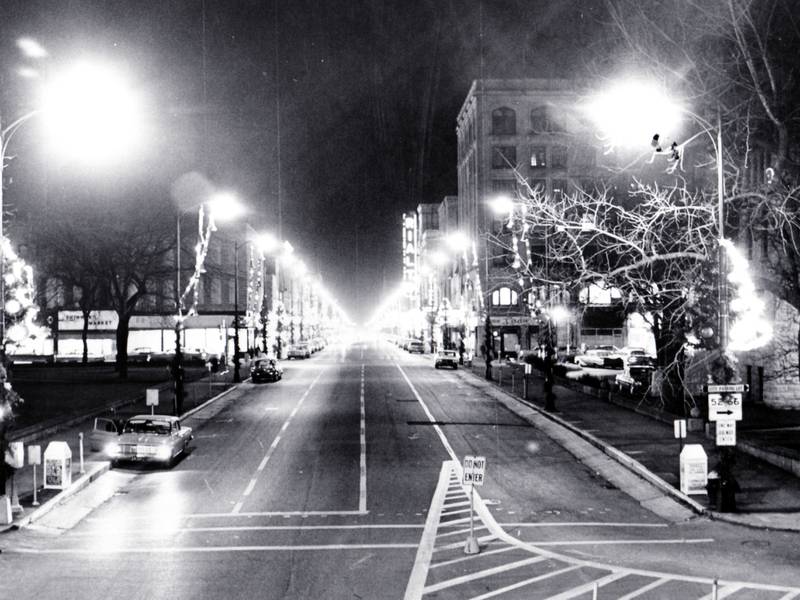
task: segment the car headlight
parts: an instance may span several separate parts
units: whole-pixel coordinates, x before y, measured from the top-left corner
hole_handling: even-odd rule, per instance
[[[171,458],[171,448],[166,445],[162,445],[157,448],[156,452],[156,456],[158,459],[165,460]]]
[[[104,451],[107,456],[112,457],[117,457],[120,453],[120,447],[118,443],[114,442],[110,442],[105,446]]]

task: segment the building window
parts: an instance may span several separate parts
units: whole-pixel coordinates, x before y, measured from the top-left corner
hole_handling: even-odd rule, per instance
[[[545,146],[532,146],[531,151],[530,166],[533,168],[543,168],[547,167],[547,163],[546,152],[547,150]]]
[[[534,133],[548,132],[550,129],[547,107],[545,106],[537,106],[532,109],[530,117],[531,121],[531,127]]]
[[[531,178],[529,181],[529,185],[531,189],[535,192],[540,193],[545,193],[547,190],[547,180],[544,178]]]
[[[563,196],[567,194],[567,189],[568,181],[561,179],[554,179],[552,183],[552,194],[554,199],[559,199]]]
[[[493,146],[492,151],[492,169],[499,169],[514,168],[516,165],[516,146]]]
[[[492,135],[514,135],[516,132],[516,114],[513,109],[506,107],[502,107],[492,111]]]
[[[516,292],[507,287],[502,287],[492,292],[491,301],[493,306],[509,306],[516,305],[518,301],[518,296]]]
[[[558,145],[551,148],[551,167],[556,168],[567,168],[568,150],[566,146],[562,146]]]
[[[593,167],[596,163],[596,155],[595,150],[593,147],[586,145],[580,145],[575,148],[574,165],[582,167]]]
[[[516,179],[493,179],[491,183],[492,185],[492,192],[495,194],[501,194],[508,195],[513,197],[516,193]]]

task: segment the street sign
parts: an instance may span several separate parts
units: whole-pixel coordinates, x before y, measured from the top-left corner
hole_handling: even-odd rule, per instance
[[[486,459],[482,456],[477,456],[465,455],[463,463],[463,484],[468,484],[482,486],[484,482]]]
[[[743,393],[748,391],[748,386],[745,384],[707,384],[704,390],[708,393]]]
[[[709,411],[709,421],[716,421],[720,419],[725,420],[742,420],[742,394],[738,393],[708,393]]]
[[[720,419],[716,421],[716,442],[717,446],[736,446],[736,420]]]
[[[37,465],[41,464],[41,446],[37,445],[30,445],[27,447],[28,453],[28,465]]]
[[[158,406],[159,402],[159,390],[156,388],[148,388],[146,391],[146,406]]]
[[[687,421],[684,419],[675,419],[674,422],[674,437],[677,439],[681,439],[686,438],[687,425]]]

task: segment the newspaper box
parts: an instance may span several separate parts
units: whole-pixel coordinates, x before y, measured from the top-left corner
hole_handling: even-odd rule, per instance
[[[49,443],[44,453],[44,489],[64,489],[70,485],[72,476],[71,451],[67,443],[62,441],[54,441]]]
[[[688,495],[699,494],[706,494],[707,474],[707,456],[701,444],[688,444],[683,449],[680,455],[680,488],[683,493]]]

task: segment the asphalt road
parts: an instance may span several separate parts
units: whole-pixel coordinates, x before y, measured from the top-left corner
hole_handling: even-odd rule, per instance
[[[125,468],[116,469],[32,528],[0,537],[0,598],[26,599],[157,598],[488,598],[591,597],[593,583],[603,584],[600,597],[701,598],[711,593],[710,578],[723,578],[721,592],[736,598],[781,598],[800,597],[800,539],[797,535],[745,529],[698,519],[676,524],[655,517],[627,495],[607,483],[548,438],[484,394],[465,374],[433,370],[430,356],[411,356],[385,344],[366,343],[330,348],[309,360],[289,362],[282,382],[257,385],[248,383],[187,421],[197,433],[191,453],[171,469]],[[482,554],[466,557],[462,551],[469,527],[469,500],[453,465],[468,453],[487,456],[487,484],[479,489],[475,536],[482,540]]]

